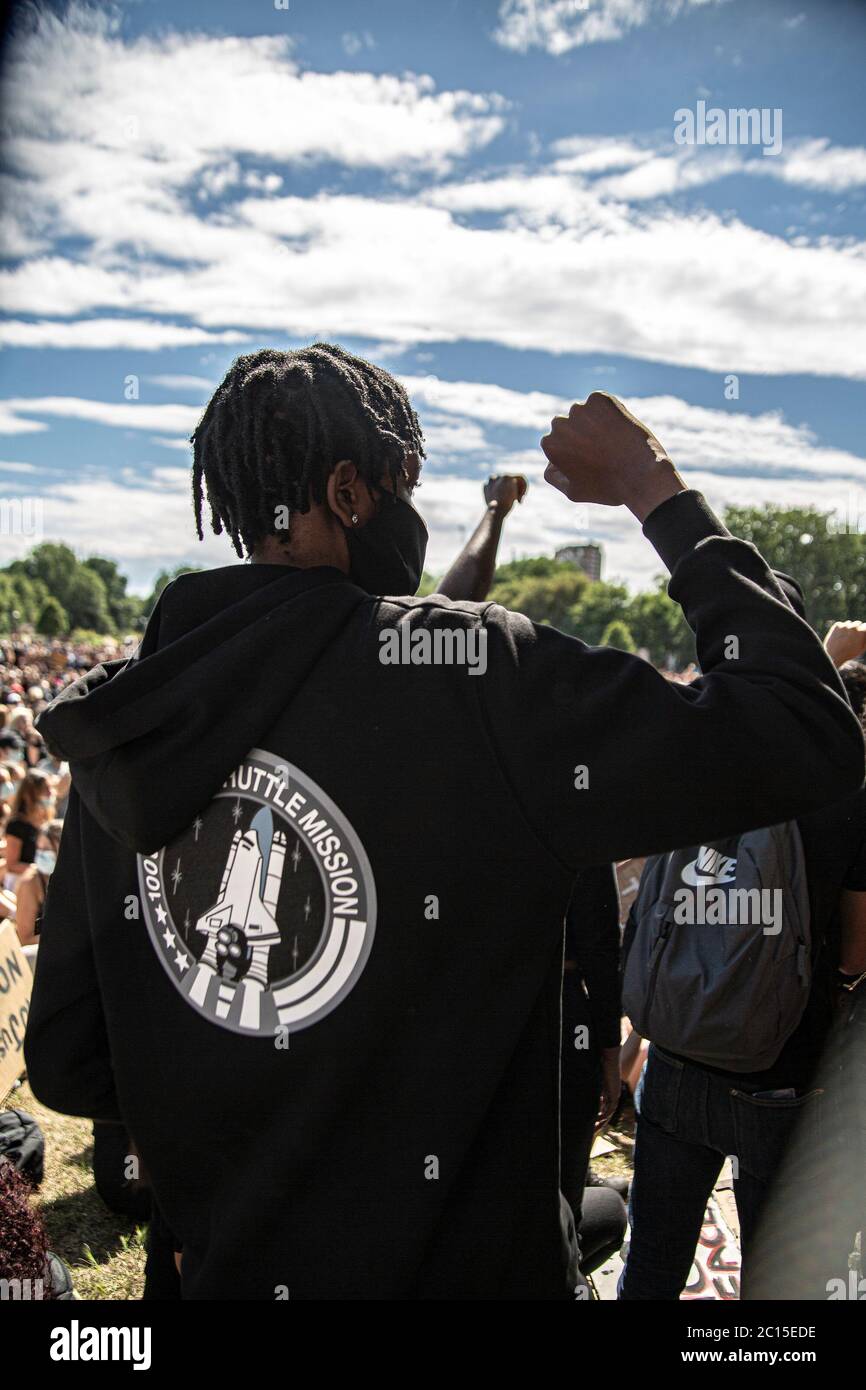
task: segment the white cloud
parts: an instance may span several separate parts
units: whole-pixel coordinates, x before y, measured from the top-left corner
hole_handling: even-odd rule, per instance
[[[490,425],[546,432],[551,417],[566,410],[570,402],[549,392],[508,390],[494,384],[411,376],[403,378],[424,421],[432,419],[430,460],[423,472],[418,502],[432,532],[427,569],[442,574],[482,515],[482,480],[490,472],[523,472],[532,482],[524,505],[515,508],[506,523],[500,558],[548,553],[574,539],[595,539],[605,546],[605,576],[641,586],[662,569],[659,559],[641,537],[636,523],[624,510],[572,504],[542,481],[545,459],[539,448],[507,449],[490,441],[484,430]],[[790,424],[777,412],[751,414],[737,405],[699,407],[673,396],[629,398],[624,403],[658,435],[691,486],[702,490],[720,511],[727,503],[812,505],[856,516],[866,514],[866,459],[822,444],[807,426]],[[122,475],[130,484],[91,473],[68,481],[58,478],[45,495],[45,534],[63,537],[80,549],[115,554],[140,588],[147,589],[157,568],[184,563],[221,564],[233,560],[228,542],[210,536],[200,549],[193,537],[188,500],[189,468],[172,466],[153,469],[143,478],[129,468]],[[92,419],[114,428],[143,427],[161,407],[66,400],[37,402],[44,412]],[[476,454],[476,477],[458,476],[442,455],[459,455],[463,466]],[[181,450],[189,448],[185,439],[168,437],[152,441]],[[168,410],[186,412],[184,429],[196,413],[174,405]],[[165,415],[157,415],[157,428],[168,427]],[[117,553],[112,548],[112,537],[121,537]]]
[[[260,174],[253,171],[245,175],[243,179],[244,186],[262,191],[266,193],[275,193],[283,186],[284,180],[282,176],[275,173]]]
[[[658,202],[740,170],[835,194],[866,182],[866,151],[817,140],[788,142],[778,159],[755,159],[749,150],[679,150],[661,137],[577,135],[554,142],[547,165],[458,181],[448,173],[460,158],[486,146],[503,127],[505,106],[498,97],[438,90],[426,76],[303,72],[286,38],[237,39],[187,33],[125,39],[100,14],[72,9],[69,21],[43,13],[7,69],[8,154],[4,223],[10,251],[24,263],[0,273],[3,306],[21,317],[0,327],[0,340],[11,346],[156,349],[291,337],[381,340],[371,357],[418,342],[468,340],[550,352],[615,353],[709,369],[722,373],[807,372],[866,377],[866,246],[823,241],[793,245],[730,216],[664,211]],[[426,429],[430,457],[420,501],[433,523],[431,566],[443,570],[481,510],[480,478],[492,469],[525,471],[537,485],[507,524],[503,553],[544,553],[578,534],[604,540],[608,572],[639,579],[660,568],[628,515],[599,508],[575,508],[539,481],[545,463],[539,449],[505,449],[490,436],[501,427],[546,432],[551,416],[570,404],[543,390],[517,392],[494,384],[405,377]],[[705,486],[712,500],[809,500],[842,506],[863,487],[865,460],[830,447],[775,413],[751,415],[733,405],[713,410],[662,395],[628,402],[658,433],[693,484]],[[46,529],[100,551],[114,536],[144,586],[160,564],[231,561],[231,547],[211,538],[199,553],[191,536],[187,466],[103,478],[92,471],[52,487]],[[0,432],[25,435],[73,418],[138,433],[180,465],[201,406],[36,396],[0,401]],[[614,37],[691,7],[648,0],[603,0],[588,6],[559,2],[501,6],[502,41],[517,50],[539,45],[553,52]],[[294,172],[321,158],[377,174],[373,196],[342,194],[337,179],[315,197],[292,197]],[[149,379],[166,391],[209,393],[208,379],[167,373]],[[9,465],[9,486],[25,485],[27,464]],[[65,255],[64,236],[83,249]]]
[[[174,438],[155,436],[150,436],[150,442],[159,446],[180,451],[190,452],[191,448],[189,437]]]
[[[640,146],[628,139],[598,135],[565,137],[552,143],[551,150],[556,157],[553,168],[557,172],[591,175],[612,169],[631,167],[652,158],[654,150]]]
[[[728,500],[746,495],[772,500],[783,498],[787,486],[826,504],[843,506],[841,499],[866,486],[866,459],[821,443],[807,426],[788,423],[779,412],[750,413],[734,404],[717,408],[695,406],[675,396],[626,398],[627,407],[656,433],[692,486],[694,477],[711,478],[714,498]],[[493,384],[410,376],[401,378],[420,414],[426,437],[425,502],[431,482],[436,496],[446,467],[457,458],[477,458],[479,473],[519,471],[539,480],[545,465],[540,450],[509,451],[486,434],[487,426],[545,434],[554,415],[566,413],[571,401],[542,391],[520,392]],[[46,426],[27,418],[30,414],[85,420],[119,430],[165,430],[165,436],[151,435],[150,442],[176,451],[189,452],[188,435],[198,422],[200,407],[100,401],[70,398],[20,398],[0,401],[1,432],[13,433]],[[562,523],[544,513],[554,529]],[[544,549],[540,530],[535,541]]]
[[[564,402],[556,396],[541,392],[521,392],[487,383],[441,380],[434,376],[421,377],[402,375],[401,379],[422,419],[426,431],[427,414],[423,409],[423,404],[437,410],[493,424],[522,428],[545,430],[553,415],[563,410]]]
[[[62,538],[80,554],[97,552],[116,559],[136,592],[148,592],[157,571],[183,563],[207,566],[233,564],[236,558],[228,541],[207,531],[203,544],[195,539],[189,501],[189,473],[186,467],[157,470],[128,484],[116,479],[89,475],[54,483],[44,498],[44,531],[46,538]],[[551,554],[557,546],[587,537],[601,542],[604,548],[604,578],[623,580],[639,588],[664,569],[656,554],[642,538],[636,521],[622,509],[572,506],[563,496],[538,480],[522,506],[515,507],[506,522],[500,552],[502,562],[522,555]],[[482,482],[447,473],[425,475],[418,500],[432,532],[427,568],[438,575],[446,570],[480,518],[483,507]],[[808,479],[737,479],[735,484],[698,470],[688,472],[688,483],[703,490],[718,509],[731,502],[747,504],[775,501],[785,505],[837,505],[842,515],[848,506],[852,516],[866,512],[866,489],[840,488],[828,498],[826,483]],[[32,537],[3,537],[9,559],[25,554],[33,545]]]
[[[76,419],[123,429],[191,432],[197,424],[201,414],[201,407],[176,404],[149,404],[125,402],[110,402],[74,397],[22,397],[0,400],[0,433],[19,433],[47,428],[43,422],[30,421],[27,417],[31,415]]]
[[[821,445],[808,425],[790,425],[778,411],[751,414],[735,405],[717,409],[692,405],[675,396],[627,399],[626,405],[657,434],[678,466],[683,465],[691,480],[691,470],[716,475],[717,486],[737,488],[747,476],[755,486],[774,488],[791,480],[812,481],[826,489],[827,482],[844,490],[849,484],[866,487],[866,459],[846,451]]]
[[[6,177],[8,250],[26,261],[0,275],[0,292],[6,312],[40,316],[45,320],[109,309],[125,316],[72,324],[14,322],[4,332],[9,345],[153,348],[240,339],[243,335],[225,325],[246,324],[245,281],[264,304],[273,270],[290,271],[279,233],[264,235],[232,211],[231,197],[251,194],[264,205],[282,185],[285,166],[325,159],[356,168],[442,172],[462,156],[486,144],[502,129],[505,102],[496,95],[437,90],[430,77],[349,72],[319,73],[300,70],[284,37],[246,39],[171,33],[125,41],[103,13],[73,7],[67,19],[41,11],[28,34],[14,45],[5,73],[6,157],[13,174]],[[190,327],[127,317],[162,313],[174,278],[190,273],[195,304]],[[231,285],[235,309],[231,318],[211,317],[203,331],[208,299],[220,299]],[[62,237],[82,239],[85,247],[76,259],[55,253]],[[283,311],[279,296],[272,294],[267,326],[277,326]],[[228,203],[213,207],[213,199],[229,196]]]
[[[734,403],[717,408],[694,405],[676,396],[625,397],[625,405],[657,435],[679,467],[738,478],[748,471],[764,478],[805,474],[818,481],[825,475],[835,482],[866,485],[866,459],[822,444],[806,424],[792,425],[777,411],[753,414]],[[540,391],[523,392],[486,383],[441,380],[435,377],[401,377],[424,422],[424,403],[434,406],[439,412],[492,424],[547,433],[552,417],[568,413],[571,400]],[[511,456],[511,464],[523,469],[533,461],[533,455]],[[535,457],[541,468],[544,460],[540,452]]]
[[[144,378],[148,382],[169,390],[185,390],[199,393],[213,391],[215,383],[206,378],[192,375],[174,374],[158,374]]]
[[[610,175],[597,181],[593,186],[595,192],[607,197],[633,202],[670,196],[691,188],[696,188],[742,170],[745,161],[740,150],[729,148],[722,150],[702,150],[698,153],[659,154],[621,173]]]
[[[866,459],[821,443],[807,426],[788,423],[779,412],[751,414],[734,404],[720,408],[699,407],[673,396],[629,398],[624,403],[658,435],[690,486],[702,491],[720,512],[729,504],[768,504],[813,506],[853,516],[866,515]],[[524,505],[510,513],[503,538],[501,558],[550,553],[558,546],[578,539],[594,539],[604,546],[606,578],[623,580],[638,588],[663,569],[655,552],[642,541],[636,524],[625,510],[572,504],[541,481],[546,461],[540,448],[506,452],[489,443],[482,472],[523,472],[532,483]],[[424,419],[425,402],[465,418],[546,432],[552,415],[565,413],[571,402],[544,392],[519,392],[484,383],[402,377]],[[443,572],[476,522],[481,506],[481,481],[437,473],[435,457],[432,470],[424,469],[419,504],[431,526],[430,570]]]
[[[477,422],[455,417],[446,417],[428,411],[424,418],[423,426],[425,438],[425,446],[428,458],[435,462],[436,455],[449,457],[458,454],[469,454],[489,451],[489,444],[483,431]]]
[[[124,573],[130,576],[133,592],[148,593],[157,571],[183,563],[210,566],[230,563],[235,557],[230,544],[206,531],[205,542],[196,541],[189,497],[189,470],[184,467],[157,470],[128,484],[111,477],[85,476],[54,482],[43,498],[43,528],[46,539],[62,539],[80,554],[97,553],[116,559]],[[25,554],[34,544],[32,537],[3,537],[11,558]]]
[[[48,429],[45,423],[24,418],[17,414],[13,402],[0,401],[0,435],[35,433]]]
[[[292,58],[292,42],[284,36],[242,38],[173,33],[124,41],[104,14],[74,6],[66,19],[41,11],[29,32],[15,42],[4,74],[8,132],[5,151],[21,206],[28,209],[28,235],[82,234],[96,240],[116,216],[133,246],[168,214],[195,222],[178,195],[191,186],[216,197],[241,178],[240,161],[258,160],[265,168],[252,171],[254,181],[269,177],[271,163],[289,164],[324,159],[363,168],[440,168],[489,142],[503,128],[503,99],[464,91],[438,91],[429,76],[303,71]],[[213,245],[219,246],[219,226],[213,225]]]
[[[839,192],[866,184],[866,147],[832,146],[827,138],[802,141],[785,148],[781,159],[749,160],[746,167],[749,173],[770,175],[789,183],[832,192]]]
[[[623,508],[573,505],[540,479],[531,479],[525,503],[513,509],[505,523],[499,554],[500,561],[543,554],[552,555],[559,546],[592,539],[603,548],[603,578],[611,582],[625,582],[633,589],[648,587],[654,576],[665,572],[660,558],[642,536],[637,521]],[[696,470],[688,472],[689,485],[703,492],[719,514],[729,505],[762,505],[769,502],[784,506],[814,506],[826,511],[835,505],[840,516],[866,516],[866,487],[841,487],[829,494],[825,482],[806,479],[738,479],[734,482]],[[480,519],[483,506],[481,481],[448,475],[426,477],[417,500],[431,531],[427,568],[436,575],[444,573]]]
[[[398,344],[466,339],[555,352],[616,353],[719,371],[866,375],[866,258],[863,245],[797,244],[708,212],[676,213],[657,207],[660,198],[709,181],[736,166],[740,151],[669,154],[628,137],[572,137],[554,143],[552,164],[536,173],[517,168],[496,178],[397,185],[376,196],[276,196],[269,163],[293,164],[326,154],[350,166],[372,161],[396,175],[426,163],[438,177],[448,162],[488,141],[503,121],[498,99],[464,92],[437,92],[429,78],[303,72],[284,38],[236,39],[177,34],[124,41],[99,15],[67,22],[44,14],[8,68],[7,105],[13,125],[8,144],[28,211],[27,233],[46,239],[42,253],[0,273],[0,294],[7,312],[42,319],[6,325],[5,340],[12,345],[151,348],[269,336],[379,339]],[[834,189],[858,176],[858,152],[805,147],[772,161],[777,177],[832,180]],[[58,253],[55,240],[66,234],[90,242],[80,260]],[[216,208],[194,196],[207,185],[231,196]],[[57,319],[91,313],[106,316],[66,323]],[[485,226],[467,225],[483,212]]]
[[[360,33],[350,31],[342,34],[341,43],[345,53],[349,56],[355,56],[366,49],[371,49],[376,47],[374,38],[367,30]]]
[[[521,52],[540,47],[553,55],[561,55],[576,47],[592,43],[619,40],[635,29],[656,21],[671,20],[684,11],[721,0],[502,0],[499,10],[499,24],[492,37],[503,46]]]
[[[539,171],[518,171],[488,179],[457,184],[447,183],[431,192],[431,200],[459,211],[488,211],[507,206],[577,225],[576,210],[584,209],[597,217],[600,205],[630,204],[668,197],[715,182],[733,174],[767,176],[791,184],[836,193],[866,184],[866,148],[834,146],[826,139],[787,141],[779,157],[761,158],[756,148],[748,146],[677,146],[659,137],[644,145],[606,137],[562,139],[552,145],[553,162]]]
[[[9,320],[0,323],[0,345],[10,347],[77,349],[112,349],[125,348],[148,351],[210,343],[243,342],[246,335],[236,331],[213,332],[197,327],[189,327],[146,319],[94,319],[69,322],[43,320],[32,322]],[[27,297],[27,308],[32,301]]]
[[[548,185],[513,179],[452,188],[457,200],[514,206],[514,212],[500,227],[466,228],[444,208],[340,196],[245,203],[244,213],[259,231],[290,230],[303,244],[287,252],[284,273],[244,282],[247,322],[272,322],[274,296],[285,296],[288,329],[297,334],[370,335],[411,342],[465,338],[558,352],[609,352],[721,371],[806,372],[861,377],[866,375],[866,259],[862,247],[791,245],[775,236],[711,214],[636,216],[620,205],[602,208],[593,226],[591,203],[582,197],[573,209]],[[161,289],[191,313],[195,301],[204,319],[237,318],[240,306],[227,286],[204,308],[192,275],[163,278]],[[578,220],[578,228],[544,221],[557,213]],[[437,203],[451,196],[450,185],[429,195]],[[792,328],[792,304],[796,304],[796,332]]]

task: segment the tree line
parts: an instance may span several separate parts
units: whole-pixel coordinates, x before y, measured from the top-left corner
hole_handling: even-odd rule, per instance
[[[666,594],[666,576],[659,575],[650,589],[633,594],[623,585],[591,580],[572,564],[541,555],[501,565],[496,572],[490,598],[539,622],[548,623],[593,645],[612,645],[628,651],[645,651],[654,663],[681,669],[695,658],[693,636],[678,606]],[[177,575],[195,567],[184,566],[159,572],[150,593],[144,597],[128,593],[127,580],[114,560],[95,555],[80,560],[66,544],[46,542],[0,570],[0,634],[30,625],[45,638],[120,637],[141,632],[162,589]],[[833,514],[810,508],[729,506],[723,516],[732,533],[754,543],[774,567],[798,579],[806,596],[809,621],[822,634],[833,621],[849,618],[866,619],[866,535],[838,524]],[[435,592],[436,578],[425,573],[420,593]]]
[[[0,571],[0,635],[28,626],[45,638],[123,637],[141,633],[162,589],[178,574],[195,567],[181,566],[174,570],[159,573],[149,594],[143,597],[128,593],[126,576],[122,574],[116,561],[96,555],[81,560],[71,548],[62,543],[46,542],[35,546],[26,557],[12,562]]]

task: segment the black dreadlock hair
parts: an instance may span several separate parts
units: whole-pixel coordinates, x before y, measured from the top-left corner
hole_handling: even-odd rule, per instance
[[[238,555],[249,554],[266,536],[277,533],[276,509],[304,512],[324,499],[327,478],[339,460],[352,459],[367,485],[374,489],[386,470],[396,485],[408,451],[424,456],[422,431],[404,388],[388,372],[334,344],[317,343],[310,347],[287,351],[265,349],[237,358],[209,403],[191,439],[193,447],[192,488],[198,539],[203,540],[202,511],[206,493],[214,534],[227,533]]]

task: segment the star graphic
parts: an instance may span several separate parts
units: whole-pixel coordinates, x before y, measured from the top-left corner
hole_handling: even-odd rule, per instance
[[[311,904],[310,897],[308,896],[305,903],[304,910],[305,920],[308,920],[311,912]]]
[[[179,857],[175,868],[172,873],[171,878],[174,888],[174,893],[176,893],[183,876],[180,867],[180,861]]]
[[[159,924],[162,925],[167,922],[167,914],[164,908],[159,904],[156,909],[156,917]]]
[[[186,970],[189,966],[189,959],[187,955],[181,952],[177,952],[175,956],[175,964],[182,970]]]
[[[193,824],[195,835],[194,836],[196,843],[198,839],[201,828],[202,830],[203,822],[201,818],[197,816]]]
[[[293,872],[297,872],[298,866],[301,858],[301,854],[299,842],[296,839],[294,848],[291,856],[293,863]]]
[[[236,824],[241,819],[242,813],[240,799],[238,796],[233,809],[232,814]]]
[[[176,936],[167,926],[165,931],[162,935],[162,938],[168,948],[171,949],[176,945]]]

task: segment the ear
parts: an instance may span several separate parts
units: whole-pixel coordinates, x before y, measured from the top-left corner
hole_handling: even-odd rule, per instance
[[[368,488],[354,463],[349,460],[340,460],[328,477],[326,492],[327,502],[330,509],[346,528],[365,524],[375,512],[375,505]]]

